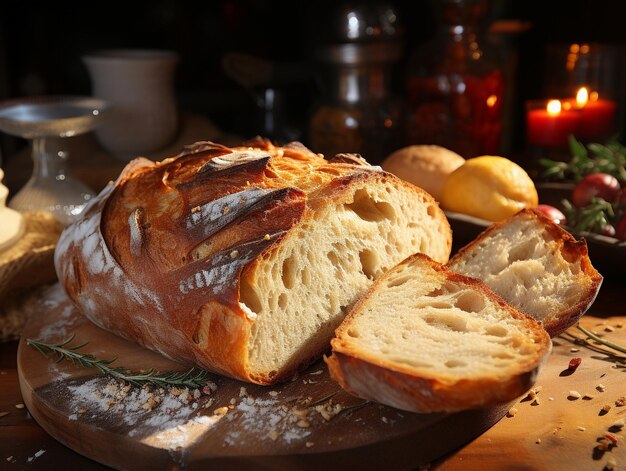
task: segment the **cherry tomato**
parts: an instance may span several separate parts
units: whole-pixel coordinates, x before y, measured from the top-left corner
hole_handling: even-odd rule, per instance
[[[611,237],[615,237],[616,235],[616,230],[614,226],[610,224],[606,224],[608,225],[603,226],[601,230],[601,234],[607,236]]]
[[[626,215],[624,215],[619,222],[616,230],[615,235],[618,239],[622,240],[626,240]]]
[[[575,185],[572,192],[572,201],[575,207],[583,207],[588,205],[593,197],[599,197],[610,203],[614,203],[620,198],[621,192],[621,188],[618,180],[611,175],[600,173],[588,175]]]
[[[544,204],[539,204],[536,209],[542,213],[550,219],[555,223],[564,225],[567,223],[565,215],[557,208],[553,206]]]

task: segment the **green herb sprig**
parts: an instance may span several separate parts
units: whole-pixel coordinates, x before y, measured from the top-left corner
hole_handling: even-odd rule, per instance
[[[579,324],[576,324],[576,327],[588,337],[601,344],[612,349],[626,354],[626,347],[621,346],[612,342],[605,340],[586,329]]]
[[[139,372],[133,372],[128,368],[121,366],[114,367],[110,366],[117,359],[97,359],[93,354],[78,352],[89,342],[84,342],[72,346],[68,345],[75,339],[74,334],[59,343],[46,343],[26,338],[26,343],[46,356],[53,352],[56,356],[56,362],[66,360],[83,367],[96,369],[105,374],[137,386],[151,385],[161,387],[184,387],[193,389],[205,386],[209,378],[209,372],[193,368],[186,371],[162,373],[152,368]]]
[[[615,140],[605,144],[591,143],[585,146],[571,135],[569,141],[569,146],[572,157],[569,162],[562,162],[549,159],[540,159],[539,163],[544,169],[541,175],[546,180],[572,181],[577,182],[587,175],[594,173],[607,173],[617,178],[622,184],[626,183],[626,147]]]
[[[594,197],[588,205],[577,209],[569,200],[562,200],[563,211],[566,217],[568,226],[574,233],[588,232],[601,233],[604,228],[612,224],[615,220],[619,219],[620,214],[617,214],[616,207],[602,198]]]

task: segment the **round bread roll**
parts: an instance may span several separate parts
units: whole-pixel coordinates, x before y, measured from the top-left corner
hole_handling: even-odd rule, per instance
[[[433,196],[436,200],[440,199],[447,176],[459,167],[464,164],[465,159],[454,152],[443,147],[434,145],[412,145],[398,150],[391,154],[382,164],[383,169],[425,190]]]

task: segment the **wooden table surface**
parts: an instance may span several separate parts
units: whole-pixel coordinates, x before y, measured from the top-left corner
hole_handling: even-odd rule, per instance
[[[0,344],[0,415],[0,469],[70,469],[95,470],[107,468],[76,453],[62,445],[47,434],[32,418],[22,404],[16,364],[17,342]],[[512,466],[516,461],[515,442],[511,443],[509,419],[503,419],[479,438],[432,464],[431,469],[450,470],[498,470],[510,469],[539,470],[540,456],[546,451],[538,445],[535,457],[526,455],[527,462]],[[602,318],[613,316],[625,316],[624,298],[626,283],[622,280],[606,279],[595,303],[587,315]],[[589,460],[577,469],[603,469],[607,456],[594,460],[592,445],[589,449]],[[505,454],[499,454],[492,444],[506,439],[509,444]],[[568,444],[566,440],[559,453],[568,454]],[[626,462],[618,463],[618,469],[626,469]],[[626,394],[626,382],[622,394]],[[625,447],[622,442],[617,447]]]

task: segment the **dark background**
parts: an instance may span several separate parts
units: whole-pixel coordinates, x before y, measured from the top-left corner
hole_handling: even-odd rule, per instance
[[[221,68],[222,55],[231,51],[245,52],[292,68],[299,75],[296,80],[284,86],[289,98],[285,111],[287,121],[299,130],[301,139],[306,143],[306,120],[311,107],[320,96],[321,87],[312,52],[322,37],[334,2],[282,2],[269,0],[184,2],[175,0],[84,2],[47,2],[5,0],[0,8],[0,99],[43,94],[90,94],[90,80],[80,56],[93,49],[126,47],[173,49],[181,56],[176,78],[177,99],[181,109],[207,116],[224,131],[247,137],[256,134],[259,128],[255,103],[250,94],[226,75]],[[515,153],[523,150],[523,104],[525,99],[541,97],[544,93],[546,45],[550,43],[598,42],[622,45],[626,39],[626,2],[605,0],[533,1],[493,0],[489,19],[516,19],[530,22],[532,27],[509,41],[507,53],[517,58],[517,71],[507,85],[512,92],[513,101],[507,118],[510,131],[502,150]],[[406,29],[404,60],[396,66],[394,88],[400,96],[403,92],[403,67],[410,52],[432,36],[435,26],[432,5],[428,0],[396,0],[388,2],[397,7]],[[1,137],[5,159],[16,151],[24,142]]]

